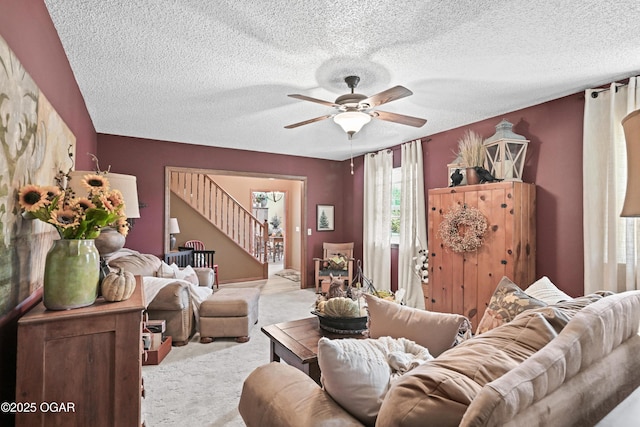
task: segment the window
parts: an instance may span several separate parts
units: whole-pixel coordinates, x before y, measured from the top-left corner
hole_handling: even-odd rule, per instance
[[[400,228],[401,195],[401,182],[402,176],[400,167],[396,168],[393,168],[392,173],[391,196],[391,239],[390,244],[399,244]]]

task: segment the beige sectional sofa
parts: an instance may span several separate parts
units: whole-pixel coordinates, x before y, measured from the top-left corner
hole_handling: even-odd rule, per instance
[[[640,320],[640,290],[605,296],[594,295],[522,312],[509,322],[467,340],[408,372],[393,382],[384,396],[377,415],[376,426],[518,426],[593,426],[640,385],[640,338],[638,331]],[[281,363],[272,363],[256,368],[245,381],[238,409],[248,427],[360,426],[364,424],[332,399],[329,394],[296,368]],[[425,324],[425,333],[437,333],[431,330]]]
[[[191,336],[195,331],[195,321],[189,286],[182,281],[175,281],[164,286],[150,302],[147,307],[147,312],[149,319],[166,320],[166,334],[172,337],[172,344],[178,346],[187,344]],[[111,269],[123,268],[125,271],[129,271],[133,274],[145,277],[156,277],[163,262],[157,257],[150,254],[141,254],[130,250],[128,253],[109,259],[108,264]],[[194,268],[200,286],[212,288],[214,281],[214,273],[212,268]]]

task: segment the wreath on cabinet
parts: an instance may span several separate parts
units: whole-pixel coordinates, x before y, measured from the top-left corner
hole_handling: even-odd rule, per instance
[[[445,215],[439,227],[439,234],[445,246],[458,253],[474,251],[482,245],[483,238],[488,226],[485,216],[476,208],[463,205],[457,205],[449,210]]]

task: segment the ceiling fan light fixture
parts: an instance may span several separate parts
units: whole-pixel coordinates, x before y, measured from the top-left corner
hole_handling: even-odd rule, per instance
[[[354,134],[361,130],[363,126],[371,121],[371,116],[365,113],[357,111],[348,111],[337,114],[334,118],[334,122],[338,124],[350,137]]]

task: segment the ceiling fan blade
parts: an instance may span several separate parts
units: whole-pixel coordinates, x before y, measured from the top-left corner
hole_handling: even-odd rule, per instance
[[[377,110],[371,113],[372,116],[381,120],[393,122],[416,127],[422,127],[428,120],[415,117]]]
[[[372,108],[389,102],[409,96],[413,94],[413,92],[406,88],[400,85],[396,86],[369,97],[359,102],[360,105],[366,104],[369,106],[366,108]]]
[[[285,126],[286,129],[290,129],[298,127],[304,125],[316,122],[333,117],[335,115],[326,115],[304,121]]]
[[[332,102],[322,100],[304,95],[298,94],[290,94],[287,96],[294,98],[302,100],[304,100],[317,103],[328,106],[335,107],[339,107],[339,106]]]

